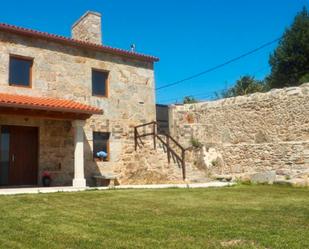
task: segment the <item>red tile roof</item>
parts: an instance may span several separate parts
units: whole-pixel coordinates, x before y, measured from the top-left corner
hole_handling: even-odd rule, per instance
[[[41,110],[63,112],[81,114],[102,114],[103,112],[101,109],[87,105],[76,102],[71,100],[67,100],[52,98],[37,97],[18,95],[8,94],[4,93],[0,93],[0,107],[8,107]]]
[[[93,44],[95,43],[86,42],[74,39],[48,33],[44,32],[37,31],[3,23],[0,23],[0,31],[10,32],[21,35],[44,39],[47,40],[57,42],[68,45],[104,52],[116,55],[142,60],[151,62],[155,62],[159,61],[159,58],[152,56],[120,49],[107,46],[103,45]]]

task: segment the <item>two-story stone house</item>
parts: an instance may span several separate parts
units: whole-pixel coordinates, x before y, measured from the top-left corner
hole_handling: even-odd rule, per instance
[[[92,175],[108,171],[120,172],[124,160],[127,160],[134,147],[132,136],[134,126],[143,122],[155,120],[154,65],[158,58],[102,45],[101,22],[100,14],[88,11],[72,26],[72,38],[68,38],[0,23],[0,186],[33,186],[40,185],[43,172],[48,171],[52,176],[54,185],[72,185],[78,187],[83,187],[90,183]]]

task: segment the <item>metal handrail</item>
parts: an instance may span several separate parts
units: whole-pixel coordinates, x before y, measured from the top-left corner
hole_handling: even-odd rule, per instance
[[[138,128],[150,125],[150,124],[154,124],[155,123],[156,125],[156,121],[152,121],[152,122],[145,123],[134,127],[137,128]]]
[[[187,179],[186,178],[185,152],[187,150],[177,142],[173,137],[165,133],[160,135],[166,136],[165,137],[165,142],[157,133],[157,123],[156,121],[152,121],[144,124],[139,125],[134,127],[134,133],[135,151],[136,151],[138,146],[139,147],[144,146],[144,144],[142,140],[142,137],[152,136],[153,138],[154,149],[156,149],[156,139],[158,139],[166,148],[167,155],[168,159],[168,163],[170,163],[171,155],[179,161],[180,161],[182,170],[183,180]],[[153,130],[150,132],[142,134],[139,134],[138,129],[139,128],[147,126],[149,126],[152,125]],[[171,147],[170,142],[171,140],[181,151],[181,155],[180,155]],[[142,145],[140,145],[138,141],[140,141]]]

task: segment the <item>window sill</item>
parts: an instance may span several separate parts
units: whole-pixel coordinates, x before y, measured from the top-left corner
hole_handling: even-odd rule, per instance
[[[108,98],[108,96],[106,95],[96,95],[92,94],[92,97],[104,98]]]
[[[30,88],[31,90],[32,86],[31,85],[27,86],[28,85],[21,85],[9,83],[9,86],[21,88],[25,88],[29,89]]]
[[[94,158],[93,160],[96,162],[109,162],[110,161],[109,158],[104,159]]]

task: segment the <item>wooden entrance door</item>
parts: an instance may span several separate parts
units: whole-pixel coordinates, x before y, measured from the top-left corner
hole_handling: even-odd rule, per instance
[[[37,185],[38,173],[38,128],[34,127],[14,126],[5,126],[5,129],[9,135],[9,148],[8,157],[9,161],[8,174],[8,178],[7,185],[13,186],[22,185]]]

